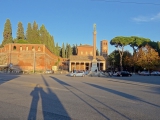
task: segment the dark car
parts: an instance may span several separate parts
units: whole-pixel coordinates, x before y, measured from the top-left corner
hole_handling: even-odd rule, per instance
[[[117,75],[118,76],[132,76],[132,74],[127,71],[120,71],[122,72],[118,72]]]

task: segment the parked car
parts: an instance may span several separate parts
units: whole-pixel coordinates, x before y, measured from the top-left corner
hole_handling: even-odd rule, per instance
[[[160,72],[158,71],[153,71],[149,74],[151,75],[158,76],[160,76]]]
[[[85,76],[85,72],[83,71],[75,71],[72,73],[70,73],[70,76],[74,77],[79,76],[84,77]]]
[[[45,73],[48,74],[52,74],[54,72],[51,70],[46,70]]]
[[[140,75],[149,76],[151,74],[147,71],[143,71],[138,74]]]
[[[130,72],[126,71],[120,71],[122,72],[117,72],[117,76],[132,76],[132,74]]]

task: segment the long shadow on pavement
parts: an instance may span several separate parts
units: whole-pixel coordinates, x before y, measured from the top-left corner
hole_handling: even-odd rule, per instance
[[[126,93],[122,92],[107,88],[97,85],[89,83],[85,83],[84,81],[84,83],[96,88],[109,92],[117,95],[131,100],[142,102],[156,107],[160,107],[160,106],[153,103],[148,102],[140,98]]]
[[[38,102],[41,97],[42,102],[42,106],[43,120],[56,120],[60,119],[65,120],[71,120],[71,119],[68,114],[67,112],[60,101],[56,94],[51,90],[49,85],[43,75],[41,75],[44,82],[47,87],[47,92],[44,91],[42,87],[38,87],[36,86],[32,92],[31,91],[32,98],[33,96],[32,101],[29,114],[28,116],[28,120],[36,120],[36,118],[38,103]]]
[[[149,84],[160,85],[160,79],[159,81],[160,77],[160,76],[146,76],[134,75],[130,77],[111,77],[110,81],[111,79],[114,80],[118,80],[129,81],[134,82],[137,83],[135,82],[140,83],[145,83]]]
[[[34,89],[30,94],[33,98],[32,99],[31,106],[30,104],[30,109],[28,117],[28,120],[36,120],[37,110],[39,98],[39,94],[40,88],[38,84],[37,84]]]
[[[100,101],[87,94],[80,90],[64,82],[63,81],[51,76],[50,77],[62,85],[68,90],[76,96],[81,100],[84,102],[98,113],[104,117],[104,118],[109,120],[109,118],[102,113],[88,102],[84,100],[84,99],[80,97],[71,90],[65,86],[69,86],[84,94],[90,98],[105,106],[106,107],[115,112],[127,119],[130,120],[130,118],[129,118],[123,114],[112,108],[113,107],[108,106]]]
[[[4,83],[8,82],[15,79],[16,78],[21,77],[17,75],[1,74],[0,75],[0,85]]]

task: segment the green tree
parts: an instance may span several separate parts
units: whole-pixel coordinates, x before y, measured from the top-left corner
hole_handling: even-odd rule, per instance
[[[50,36],[50,47],[51,51],[55,54],[55,48],[54,37],[52,36]]]
[[[61,48],[59,46],[57,42],[56,44],[55,51],[57,56],[60,56],[60,52]]]
[[[76,55],[77,55],[77,43],[75,46],[73,43],[72,50],[73,53],[71,54]]]
[[[27,27],[26,36],[26,40],[29,42],[27,43],[32,43],[32,27],[31,23],[28,23]]]
[[[96,49],[96,56],[99,56],[100,54],[98,49]]]
[[[62,52],[61,50],[62,54],[62,58],[65,58],[65,47],[63,42],[62,47]]]
[[[15,41],[14,39],[14,43],[27,44],[28,44],[28,41],[26,40],[21,39],[19,40],[16,39]]]
[[[65,46],[66,50],[65,48],[65,54],[66,56],[64,57],[68,58],[68,46],[69,46],[67,42],[66,44],[66,48]]]
[[[157,42],[151,41],[147,43],[149,44],[148,45],[152,47],[155,51],[159,53],[159,57],[160,55],[160,42],[159,41]]]
[[[3,37],[2,46],[4,46],[4,45],[9,43],[13,43],[12,33],[12,29],[11,24],[9,19],[7,19],[4,27]]]
[[[39,32],[40,34],[40,40],[41,44],[45,44],[46,46],[47,38],[47,31],[44,25],[43,24],[40,28]]]
[[[136,36],[132,36],[128,38],[130,42],[129,41],[129,45],[133,48],[133,52],[136,53],[140,47],[141,48],[143,46],[145,46],[149,41],[150,43],[150,39]]]
[[[25,38],[23,25],[20,21],[18,24],[17,35],[17,40],[24,40]]]
[[[40,39],[38,27],[38,25],[34,20],[33,26],[32,35],[32,39],[31,43],[34,44],[40,44]]]
[[[115,50],[109,54],[108,57],[108,61],[111,67],[114,69],[115,67],[119,67],[120,56],[118,50]]]
[[[122,72],[122,59],[124,51],[124,47],[128,45],[130,43],[130,39],[127,37],[120,36],[113,38],[110,42],[110,44],[115,46],[118,50],[120,57],[120,68]]]
[[[68,59],[72,54],[72,48],[70,44],[68,46]]]

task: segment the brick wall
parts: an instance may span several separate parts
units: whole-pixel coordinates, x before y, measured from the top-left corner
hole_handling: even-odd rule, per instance
[[[88,56],[93,56],[93,46],[85,45],[81,45],[83,46],[78,46],[77,49],[77,55],[80,56],[85,55],[86,56],[90,55]]]
[[[8,44],[1,48],[0,49],[0,63],[1,65],[13,63],[12,64],[15,66],[21,69],[22,70],[26,70],[33,71],[33,70],[35,67],[35,71],[44,71],[48,69],[50,69],[51,71],[52,68],[58,60],[58,58],[60,58],[60,63],[58,64],[62,64],[62,61],[63,59],[53,54],[45,45],[41,44]]]

